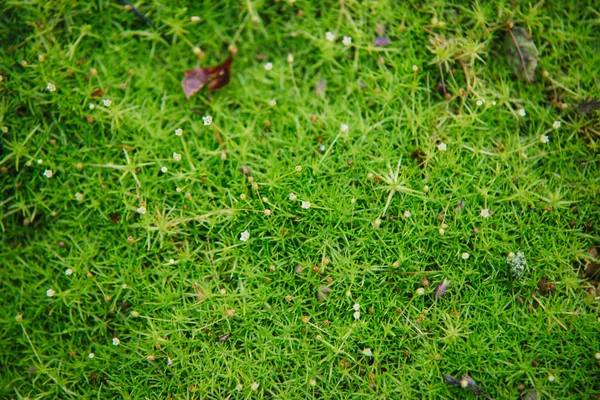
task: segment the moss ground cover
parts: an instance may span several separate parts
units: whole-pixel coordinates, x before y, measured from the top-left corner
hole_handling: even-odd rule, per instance
[[[0,393],[3,398],[349,398],[474,398],[475,386],[455,387],[444,377],[468,374],[482,392],[493,398],[588,399],[600,396],[600,323],[593,248],[599,244],[599,113],[576,111],[582,101],[600,96],[600,14],[593,1],[553,1],[536,3],[435,1],[413,4],[382,1],[139,2],[133,10],[127,2],[5,1],[0,4],[0,124],[2,131],[0,162],[0,365]],[[510,26],[522,27],[539,51],[533,84],[513,72],[505,47]],[[230,84],[212,93],[204,89],[187,99],[180,84],[186,70],[220,64],[233,53]],[[511,51],[517,70],[522,53]]]

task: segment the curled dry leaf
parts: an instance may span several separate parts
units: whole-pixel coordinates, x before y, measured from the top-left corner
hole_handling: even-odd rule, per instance
[[[508,26],[508,31],[505,37],[504,49],[507,57],[508,62],[515,73],[524,80],[530,83],[534,82],[535,71],[537,67],[538,57],[539,53],[529,33],[525,28],[517,26],[512,27]]]
[[[434,296],[436,300],[444,296],[447,290],[448,286],[449,283],[447,279],[444,279],[442,283],[441,283],[436,287],[435,294]]]
[[[539,290],[540,290],[541,295],[545,295],[553,292],[556,290],[556,286],[550,282],[548,282],[548,277],[544,276],[538,283],[537,285]]]
[[[105,91],[101,89],[97,89],[93,91],[90,96],[92,97],[92,98],[101,96],[107,93]]]
[[[331,286],[325,285],[323,285],[319,287],[319,288],[316,296],[318,301],[321,302],[325,300],[330,294],[332,289],[331,290]]]
[[[229,338],[231,334],[229,333],[227,334],[226,334],[220,337],[215,341],[219,342],[224,342]]]
[[[586,278],[590,278],[598,273],[600,269],[600,265],[598,262],[598,249],[595,247],[593,247],[588,250],[588,254],[591,258],[585,265],[583,273]]]
[[[229,56],[222,64],[213,67],[197,68],[185,72],[185,76],[182,82],[182,87],[186,96],[188,99],[206,85],[212,92],[225,86],[229,83],[230,75],[230,70],[233,58]]]

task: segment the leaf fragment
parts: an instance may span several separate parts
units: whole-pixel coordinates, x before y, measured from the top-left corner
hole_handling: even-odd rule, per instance
[[[325,285],[323,285],[319,287],[319,288],[316,296],[318,301],[321,302],[325,300],[330,294],[332,289],[331,286]]]
[[[600,100],[597,98],[586,98],[581,101],[577,107],[577,111],[581,114],[585,115],[594,111],[600,110]]]
[[[539,290],[540,290],[541,295],[545,295],[553,292],[556,290],[556,286],[552,283],[548,281],[548,277],[544,276],[540,280],[537,285]]]
[[[508,27],[508,31],[505,37],[504,49],[509,63],[514,73],[529,83],[533,83],[534,79],[535,71],[537,67],[539,53],[536,46],[532,40],[531,36],[525,28],[518,26]]]
[[[435,297],[436,300],[439,299],[444,296],[447,290],[448,286],[449,283],[447,279],[444,279],[436,288],[434,297]]]
[[[185,72],[185,76],[182,82],[182,87],[186,96],[188,99],[206,85],[208,86],[209,90],[214,91],[228,85],[230,78],[230,70],[233,59],[230,55],[221,65],[211,67],[197,68]]]
[[[107,93],[105,91],[101,89],[97,89],[93,91],[90,96],[92,97],[92,98],[101,96]]]
[[[391,42],[389,38],[383,37],[377,37],[373,40],[373,44],[378,47],[383,47],[389,45]]]

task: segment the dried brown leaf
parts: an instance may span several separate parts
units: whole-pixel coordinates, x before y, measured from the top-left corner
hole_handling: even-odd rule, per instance
[[[548,282],[548,277],[544,276],[538,283],[538,288],[540,291],[541,295],[545,295],[553,292],[556,290],[556,286],[550,282]]]
[[[196,68],[185,72],[185,76],[182,82],[182,87],[186,96],[188,99],[206,85],[212,92],[227,85],[230,79],[230,70],[233,59],[230,57],[221,64],[217,66],[201,68]]]
[[[90,96],[92,97],[92,98],[101,96],[107,93],[105,91],[101,89],[97,89],[93,91]]]

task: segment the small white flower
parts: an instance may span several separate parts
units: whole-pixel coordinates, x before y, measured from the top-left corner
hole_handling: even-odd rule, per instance
[[[249,239],[250,235],[250,233],[246,230],[240,234],[240,240],[245,242]]]
[[[326,146],[322,144],[320,145],[319,146],[319,150],[320,152],[324,152],[326,150]]]
[[[492,105],[495,106],[497,104],[496,101],[492,101]]]
[[[543,133],[540,137],[540,142],[544,144],[549,143],[549,141],[550,141],[548,136],[544,134]]]
[[[350,46],[352,43],[352,38],[348,36],[344,36],[342,42],[345,46]]]
[[[287,62],[291,64],[292,63],[294,62],[294,58],[292,53],[289,53],[287,57]]]
[[[463,260],[467,260],[470,256],[469,253],[465,252],[461,254],[461,256]]]
[[[275,99],[271,99],[273,100],[270,100],[268,104],[269,104],[269,106],[273,107],[277,105],[277,101]]]
[[[133,317],[137,317],[139,316],[139,312],[138,312],[134,310],[132,311],[131,311],[130,315]]]
[[[66,269],[64,273],[66,273],[64,274],[68,276],[72,275],[73,271],[73,270],[69,268],[67,269]]]
[[[273,64],[269,62],[267,63],[266,63],[264,67],[266,71],[271,71],[273,67]]]
[[[522,108],[518,110],[518,114],[522,117],[525,117],[526,116],[526,112],[525,109]]]
[[[293,193],[290,193],[288,197],[289,197],[289,200],[293,201],[297,200],[297,196]]]
[[[48,81],[46,88],[47,90],[51,92],[55,92],[56,91],[56,87],[53,83],[49,82]]]
[[[140,207],[136,209],[136,212],[140,214],[145,215],[147,210],[146,211],[146,207],[142,206],[140,206]]]
[[[490,213],[488,209],[482,209],[480,213],[481,217],[486,218],[488,218],[490,215]]]
[[[173,366],[173,362],[171,358],[169,357],[167,357],[167,364],[170,368],[171,367]]]
[[[600,360],[600,352],[596,352],[598,353],[595,353],[594,357],[596,358],[594,359]]]
[[[346,124],[341,124],[340,129],[341,132],[344,133],[348,132],[349,126]]]
[[[365,356],[370,357],[372,356],[372,352],[370,348],[366,348],[362,350],[362,352]]]
[[[53,171],[48,169],[49,170],[45,170],[43,174],[45,177],[50,178],[53,176]]]
[[[360,307],[360,304],[356,303],[355,303],[352,308],[356,311],[359,311]]]
[[[238,392],[243,390],[243,384],[239,383],[236,387],[236,389]]]
[[[335,39],[335,35],[331,32],[327,32],[326,35],[326,39],[331,42],[333,42]]]
[[[88,354],[88,358],[91,359],[93,359],[95,356],[96,355],[92,352]]]
[[[446,144],[442,142],[443,143],[438,144],[437,147],[439,151],[445,151],[447,150],[447,146]]]
[[[413,65],[412,68],[413,71],[416,72],[420,69],[418,67],[417,65]]]
[[[175,135],[178,136],[182,136],[182,134],[183,132],[181,128],[177,128],[175,131]]]
[[[482,100],[478,100],[476,103],[477,106],[481,106],[483,105],[483,101]]]
[[[15,320],[19,323],[22,323],[23,319],[23,315],[22,314],[18,314],[15,316]]]
[[[301,207],[305,209],[309,209],[311,207],[311,203],[308,201],[302,201],[301,206]]]
[[[181,154],[174,152],[173,152],[172,156],[175,161],[180,161],[181,159]]]
[[[112,344],[115,346],[118,346],[120,344],[120,340],[118,338],[114,337],[112,340]]]
[[[85,196],[81,193],[77,192],[76,194],[75,192],[75,199],[80,202],[83,201],[84,197]]]
[[[38,159],[37,162],[39,164],[43,164],[43,160],[42,159]]]
[[[550,374],[549,376],[548,374],[548,380],[549,382],[553,382],[555,381],[555,377],[554,376]]]
[[[90,103],[88,107],[89,107],[90,110],[93,110],[95,108],[95,104],[91,103]]]
[[[176,187],[176,192],[180,193],[182,190],[180,187]]]
[[[110,99],[104,99],[102,100],[105,107],[109,107],[112,103],[112,100]]]
[[[420,296],[425,294],[425,289],[423,287],[419,287],[421,288],[416,289],[415,293]]]
[[[260,384],[258,382],[254,382],[251,384],[251,388],[254,392],[255,391],[259,388]]]
[[[358,311],[354,312],[353,315],[354,319],[358,320],[360,317],[360,312]]]
[[[553,124],[553,128],[556,129],[560,128],[562,124],[561,121],[556,120]]]
[[[301,172],[302,170],[302,166],[298,165],[296,166],[295,167],[295,171],[297,172]]]
[[[190,19],[191,22],[198,22],[202,19],[198,16],[192,16]]]
[[[46,295],[49,297],[53,297],[55,295],[55,291],[53,289],[49,289],[46,291]]]
[[[213,119],[212,116],[209,115],[207,116],[202,117],[204,125],[207,126],[211,125]]]
[[[423,188],[423,190],[425,193],[429,192],[430,189],[428,185],[425,185]]]
[[[168,170],[169,169],[165,166],[163,166],[162,165],[161,170],[162,173],[166,173]]]

